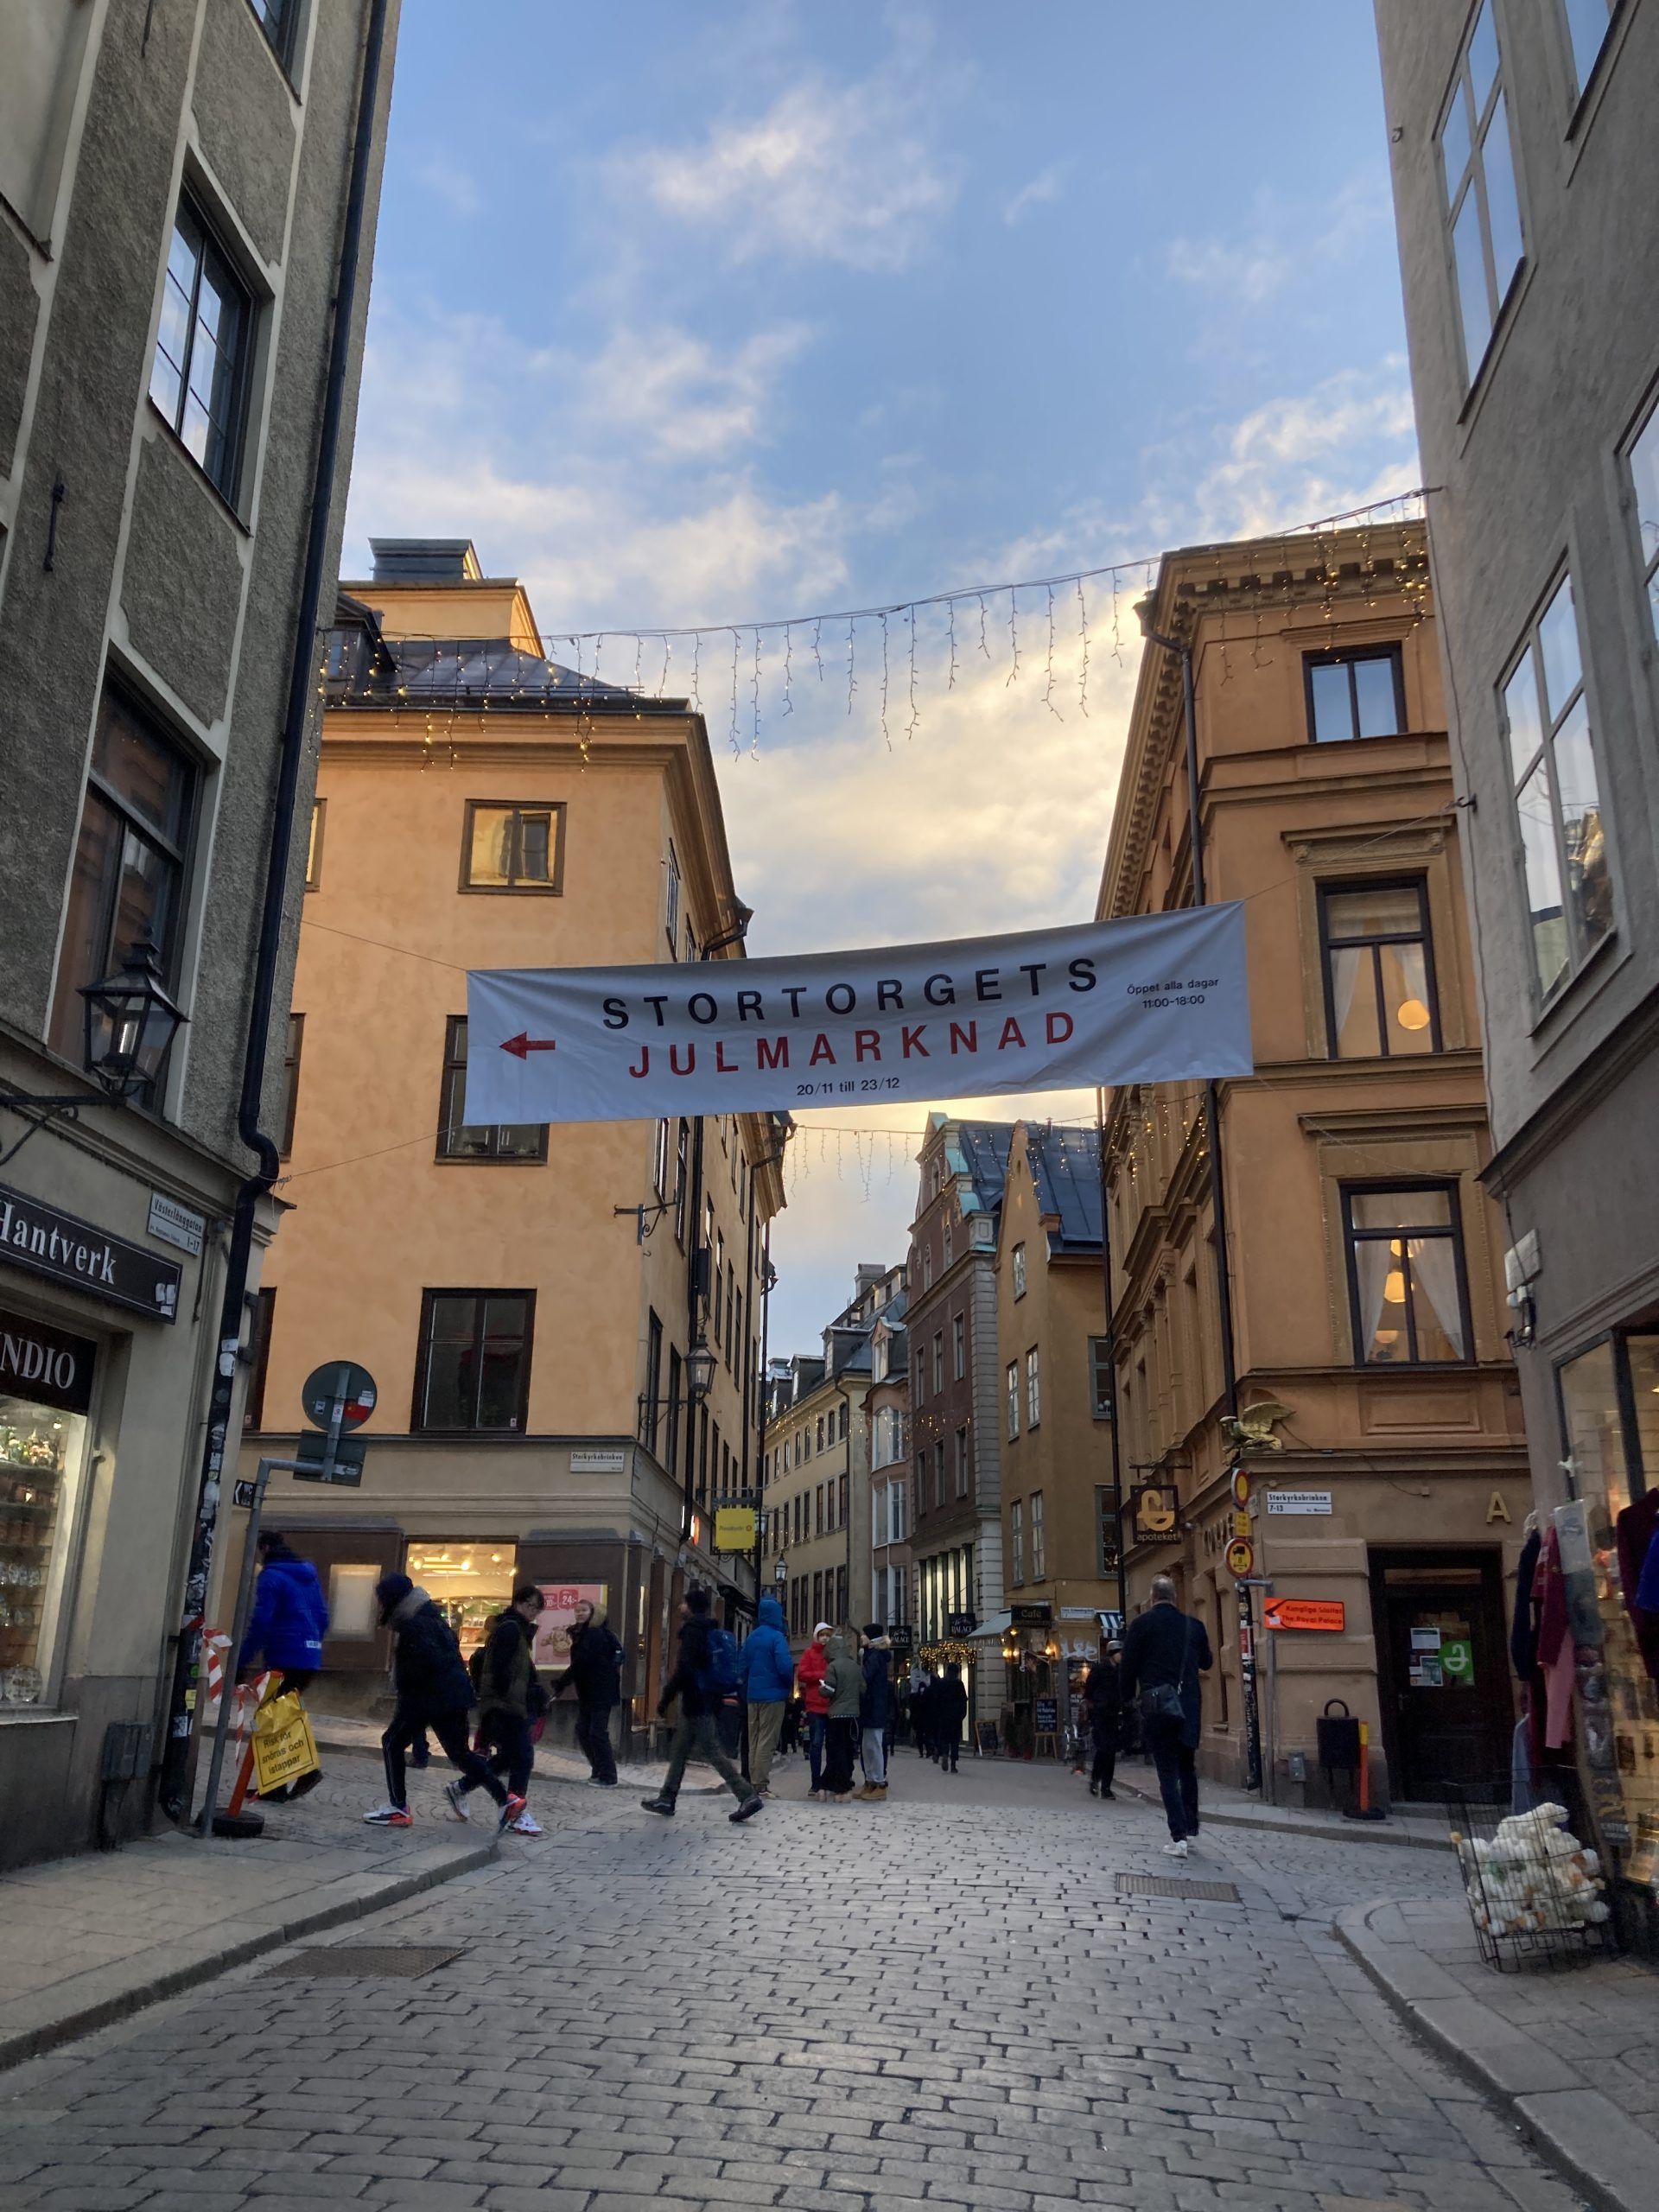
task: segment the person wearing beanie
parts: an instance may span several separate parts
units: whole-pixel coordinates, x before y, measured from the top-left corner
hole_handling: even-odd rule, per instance
[[[737,1656],[729,1634],[711,1620],[709,1592],[693,1585],[682,1600],[678,1662],[659,1702],[658,1717],[666,1720],[671,1705],[679,1707],[662,1791],[640,1801],[643,1809],[672,1818],[686,1764],[693,1756],[713,1766],[739,1802],[729,1817],[734,1822],[747,1821],[763,1808],[764,1799],[747,1783],[721,1745],[716,1731],[716,1714],[737,1682]]]
[[[861,1637],[861,1685],[859,1713],[861,1758],[866,1784],[860,1795],[866,1801],[885,1802],[887,1793],[886,1737],[893,1717],[893,1687],[889,1672],[891,1642],[879,1622],[866,1624]]]
[[[405,1751],[418,1734],[429,1729],[469,1787],[484,1788],[499,1808],[499,1828],[505,1830],[525,1812],[524,1796],[510,1791],[467,1743],[467,1719],[474,1701],[474,1689],[455,1637],[438,1605],[404,1573],[385,1576],[375,1586],[382,1626],[391,1630],[395,1640],[393,1675],[397,1707],[381,1740],[387,1783],[388,1801],[364,1815],[366,1824],[403,1829],[413,1826],[406,1793]]]
[[[776,1597],[764,1596],[759,1600],[756,1625],[742,1645],[738,1662],[747,1707],[749,1772],[753,1789],[764,1795],[769,1794],[769,1777],[779,1746],[785,1707],[794,1682],[794,1661],[784,1629],[784,1610]]]
[[[807,1726],[810,1802],[819,1802],[824,1796],[823,1776],[830,1707],[825,1682],[832,1630],[830,1623],[820,1620],[798,1664],[798,1675],[804,1701]]]
[[[829,1700],[823,1787],[824,1797],[837,1803],[848,1802],[853,1796],[853,1770],[858,1746],[860,1709],[864,1679],[859,1661],[844,1636],[837,1634],[830,1639],[823,1688]]]

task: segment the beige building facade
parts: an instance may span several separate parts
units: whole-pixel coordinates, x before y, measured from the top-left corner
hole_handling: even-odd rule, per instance
[[[677,1600],[690,1580],[712,1586],[734,1625],[753,1608],[752,1560],[715,1551],[715,1509],[753,1493],[757,1471],[764,1227],[781,1204],[782,1130],[770,1116],[491,1128],[464,1122],[467,969],[739,957],[745,912],[736,899],[704,725],[683,703],[596,689],[544,658],[532,608],[516,581],[485,577],[466,541],[378,542],[375,575],[347,588],[329,648],[330,687],[289,1050],[283,1225],[267,1258],[242,1465],[293,1451],[304,1377],[321,1363],[346,1357],[368,1367],[378,1388],[360,1488],[325,1488],[278,1477],[266,1518],[319,1566],[334,1614],[316,1702],[370,1711],[385,1694],[387,1649],[370,1604],[378,1575],[403,1570],[441,1600],[467,1651],[520,1580],[544,1588],[540,1659],[556,1666],[577,1598],[602,1601],[626,1650],[621,1749],[645,1735],[672,1653]],[[694,1379],[699,1348],[709,1357],[706,1391]]]
[[[1256,1630],[1254,1659],[1269,1793],[1289,1801],[1321,1794],[1314,1722],[1333,1698],[1369,1727],[1373,1799],[1435,1800],[1446,1782],[1505,1772],[1515,1717],[1505,1631],[1530,1490],[1503,1281],[1502,1224],[1481,1179],[1490,1153],[1471,941],[1459,872],[1464,821],[1453,785],[1421,526],[1406,524],[1211,547],[1166,557],[1148,609],[1151,627],[1193,655],[1202,843],[1210,899],[1244,901],[1255,1072],[1218,1087],[1218,1122],[1239,1404],[1273,1446],[1248,1460],[1255,1493],[1237,1521],[1219,1323],[1211,1131],[1203,1085],[1136,1087],[1110,1096],[1107,1128],[1117,1409],[1126,1483],[1137,1486],[1124,1535],[1132,1610],[1162,1570],[1207,1625],[1218,1662],[1205,1694],[1202,1769],[1231,1782],[1247,1774],[1246,1673],[1230,1544],[1243,1535],[1250,1574],[1278,1599],[1318,1600],[1317,1625]],[[1179,654],[1151,644],[1143,663],[1098,910],[1106,918],[1185,905],[1192,881]]]

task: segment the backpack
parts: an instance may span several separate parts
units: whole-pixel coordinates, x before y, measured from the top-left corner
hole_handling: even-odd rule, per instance
[[[723,1627],[709,1627],[707,1637],[704,1661],[699,1686],[705,1695],[723,1700],[737,1694],[741,1681],[738,1649],[734,1636]]]

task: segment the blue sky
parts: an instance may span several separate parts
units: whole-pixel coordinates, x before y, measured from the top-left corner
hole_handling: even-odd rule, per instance
[[[1163,0],[1163,4],[749,4],[405,0],[345,562],[361,574],[370,532],[470,534],[489,571],[524,576],[545,632],[777,618],[1071,570],[1327,514],[1416,482],[1378,70],[1368,0]],[[731,640],[707,649],[699,673],[756,953],[1025,926],[1091,913],[1137,654],[1128,599],[1089,592],[1089,714],[1079,712],[1080,609],[1062,594],[1051,663],[1045,594],[1016,603],[1022,670],[1011,683],[1006,600],[979,651],[976,608],[961,626],[954,689],[942,615],[918,621],[917,721],[909,723],[907,626],[891,623],[887,736],[880,729],[879,629],[861,625],[849,714],[844,632],[823,638],[824,682],[798,629],[787,703],[779,640],[764,641],[760,742],[753,727],[752,639],[742,638],[738,752],[730,751]],[[805,1347],[849,1288],[855,1260],[899,1256],[915,1185],[906,1137],[857,1135],[852,1113],[802,1137],[776,1244],[773,1349]],[[629,637],[607,644],[601,675],[631,681],[637,649]],[[677,645],[667,688],[683,692],[691,671]]]

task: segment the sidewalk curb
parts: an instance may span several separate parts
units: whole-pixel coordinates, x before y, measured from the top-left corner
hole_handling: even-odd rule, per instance
[[[1261,1813],[1243,1813],[1227,1808],[1217,1808],[1206,1802],[1200,1807],[1204,1825],[1248,1829],[1287,1837],[1301,1837],[1347,1843],[1358,1842],[1413,1849],[1439,1851],[1453,1849],[1448,1834],[1445,1839],[1419,1836],[1381,1824],[1332,1820],[1272,1818],[1272,1808],[1264,1808]],[[1118,1773],[1113,1787],[1154,1808],[1162,1806],[1159,1795]]]
[[[1395,1909],[1391,1900],[1382,1899],[1345,1908],[1336,1916],[1336,1931],[1347,1951],[1409,2029],[1508,2115],[1533,2147],[1599,2212],[1651,2212],[1656,2141],[1558,2052],[1492,2012],[1424,1950],[1408,1943],[1384,1941],[1371,1924],[1376,1914]]]
[[[440,1861],[384,1881],[372,1875],[344,1876],[328,1888],[348,1888],[352,1894],[336,1897],[315,1909],[252,1926],[251,1932],[207,1944],[162,1972],[146,1972],[143,1957],[91,1971],[87,1979],[106,1986],[105,1993],[19,2031],[0,2031],[0,2074],[301,1939],[409,1900],[432,1888],[496,1861],[499,1839],[470,1849],[447,1853]]]
[[[328,1730],[326,1720],[314,1726],[314,1737],[320,1751],[327,1751],[331,1756],[379,1761],[378,1747],[353,1738],[344,1738]],[[590,1777],[582,1773],[562,1773],[556,1769],[537,1764],[531,1777],[537,1784],[591,1788]],[[683,1782],[680,1794],[683,1796],[719,1796],[724,1792],[725,1785],[718,1780],[709,1783]],[[626,1789],[630,1787],[628,1765],[618,1766],[618,1786]],[[648,1787],[645,1783],[633,1786]]]

